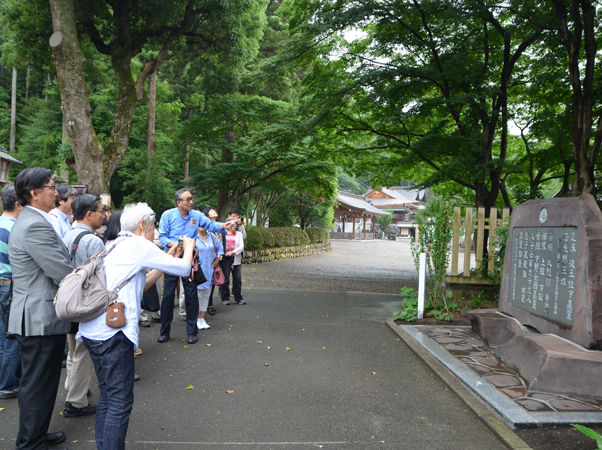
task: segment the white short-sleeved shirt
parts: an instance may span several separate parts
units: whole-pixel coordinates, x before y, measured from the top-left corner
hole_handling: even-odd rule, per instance
[[[117,329],[106,326],[106,312],[91,321],[80,323],[77,338],[80,342],[82,336],[92,340],[106,341],[116,334],[121,330],[138,347],[139,329],[138,322],[141,308],[140,304],[146,280],[146,269],[157,269],[166,273],[182,277],[190,274],[191,266],[187,260],[175,258],[165,253],[143,236],[137,236],[127,232],[122,232],[119,236],[128,236],[128,238],[119,243],[104,259],[103,263],[107,279],[107,288],[112,291],[121,283],[133,275],[132,279],[120,292],[116,301],[124,303],[127,323],[124,327]]]

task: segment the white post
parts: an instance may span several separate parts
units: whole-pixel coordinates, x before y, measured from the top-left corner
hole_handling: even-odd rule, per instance
[[[425,286],[426,264],[426,253],[421,253],[419,261],[420,262],[419,273],[419,282],[418,301],[417,314],[419,319],[422,319],[424,314],[425,296]]]

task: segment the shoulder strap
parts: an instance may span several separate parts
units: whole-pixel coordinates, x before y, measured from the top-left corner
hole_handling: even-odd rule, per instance
[[[125,280],[117,286],[114,290],[109,292],[109,296],[110,302],[114,300],[119,296],[119,291],[131,281],[138,272],[132,275],[132,276]],[[99,254],[100,258],[103,258],[114,249],[117,244],[128,238],[128,236],[119,237],[115,240],[107,247],[101,252],[105,254]]]
[[[93,233],[87,230],[84,230],[77,236],[72,245],[70,253],[70,257],[72,262],[74,261],[75,256],[79,243],[83,236],[88,234],[92,234]]]

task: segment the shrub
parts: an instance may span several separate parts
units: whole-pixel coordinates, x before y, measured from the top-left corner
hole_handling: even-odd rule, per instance
[[[263,248],[264,243],[264,239],[262,235],[261,228],[259,227],[248,227],[246,229],[247,237],[245,241],[245,250],[258,250]]]
[[[328,229],[318,228],[309,228],[305,230],[305,231],[309,238],[311,244],[324,243],[329,241],[330,237]]]
[[[275,239],[275,247],[284,247],[293,246],[295,241],[294,240],[293,233],[291,229],[282,227],[277,227],[273,228],[269,228],[273,235]]]
[[[292,233],[294,242],[293,246],[294,245],[306,245],[310,243],[310,240],[308,236],[305,231],[304,232],[301,228],[295,227],[291,227],[290,229]]]
[[[263,227],[259,227],[259,229],[263,238],[263,248],[273,248],[275,245],[275,238],[273,234],[270,230]]]

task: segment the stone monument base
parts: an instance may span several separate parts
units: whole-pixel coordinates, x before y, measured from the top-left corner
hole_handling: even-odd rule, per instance
[[[468,311],[464,314],[471,320],[473,331],[477,334],[491,347],[496,348],[496,356],[507,366],[517,371],[525,382],[529,391],[568,395],[602,399],[602,352],[586,349],[570,341],[551,334],[542,334],[522,325],[515,319],[493,309]]]

